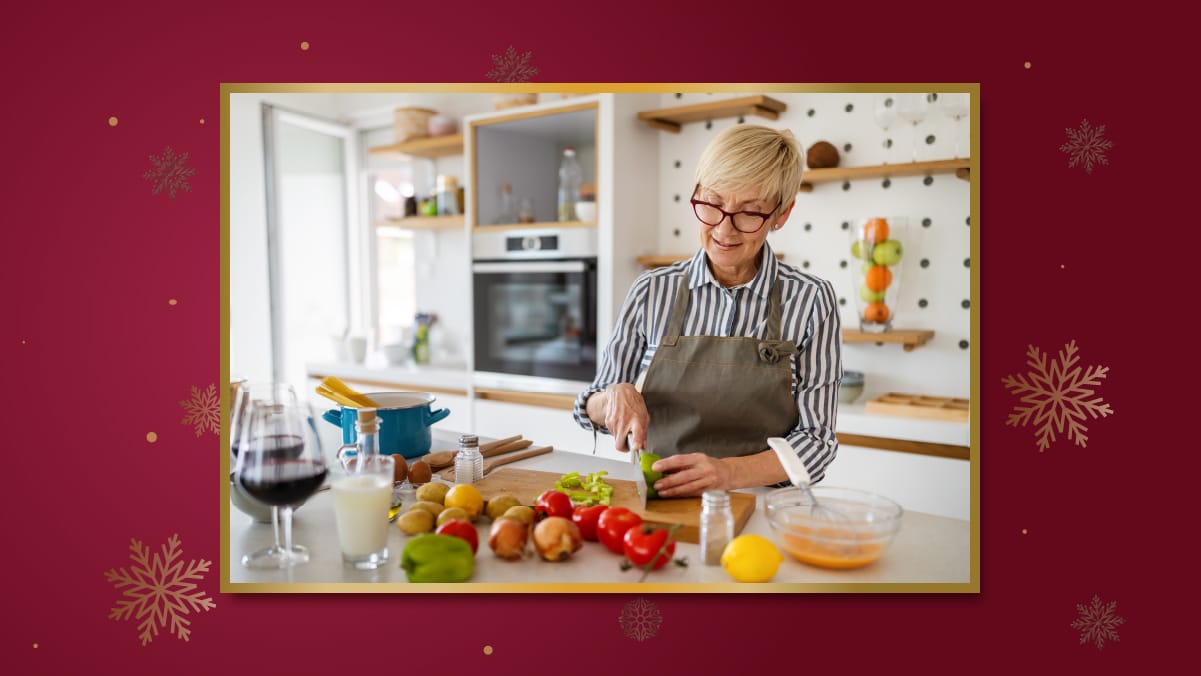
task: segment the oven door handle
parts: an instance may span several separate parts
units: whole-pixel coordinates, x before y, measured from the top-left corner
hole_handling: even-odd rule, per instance
[[[525,261],[521,262],[478,262],[473,264],[472,269],[474,273],[557,273],[561,272],[576,273],[584,272],[586,268],[585,262],[581,261]]]

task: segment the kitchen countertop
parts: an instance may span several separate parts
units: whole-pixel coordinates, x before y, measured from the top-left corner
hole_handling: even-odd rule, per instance
[[[365,572],[343,567],[338,547],[330,491],[320,492],[296,512],[293,521],[293,542],[310,548],[311,562],[285,571],[258,571],[245,568],[240,561],[243,554],[271,545],[272,527],[257,523],[228,503],[228,547],[222,592],[295,591],[481,591],[485,592],[624,591],[642,590],[661,592],[802,591],[933,591],[964,592],[977,590],[971,584],[971,523],[912,511],[904,513],[901,530],[882,559],[861,569],[838,571],[807,566],[787,556],[770,586],[736,584],[719,567],[701,564],[698,545],[678,543],[675,557],[688,557],[688,567],[668,566],[649,575],[644,586],[636,584],[642,570],[620,571],[620,558],[596,542],[587,542],[568,562],[550,563],[533,556],[514,563],[496,558],[486,545],[490,523],[485,516],[476,524],[480,537],[475,573],[469,585],[409,585],[399,567],[399,555],[409,537],[393,526],[388,535],[390,559],[381,569]],[[514,467],[559,473],[607,470],[613,479],[633,479],[634,468],[627,463],[559,451],[508,465]],[[771,489],[753,489],[757,497],[756,510],[742,533],[757,533],[775,541],[763,507],[763,498]],[[454,448],[455,434],[436,430],[433,450]]]

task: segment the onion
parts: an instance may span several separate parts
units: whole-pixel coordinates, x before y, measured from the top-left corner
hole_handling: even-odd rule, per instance
[[[498,557],[507,560],[518,560],[524,556],[529,532],[528,526],[523,522],[509,518],[497,518],[492,525],[488,542],[489,546]]]
[[[581,549],[583,541],[579,528],[568,518],[551,516],[544,519],[535,526],[533,535],[534,547],[542,558],[548,561],[562,561],[570,558],[571,554]]]

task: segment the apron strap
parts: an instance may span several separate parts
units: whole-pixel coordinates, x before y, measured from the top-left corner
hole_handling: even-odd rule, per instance
[[[781,285],[781,281],[778,275],[769,294],[769,306],[768,321],[766,333],[767,339],[782,340],[782,319],[781,298],[782,294]]]
[[[672,346],[676,345],[681,334],[690,297],[689,282],[689,272],[685,270],[676,294],[672,312],[668,325],[659,344]]]

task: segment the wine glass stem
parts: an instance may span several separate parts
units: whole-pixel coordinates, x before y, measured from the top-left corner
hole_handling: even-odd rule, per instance
[[[279,508],[276,506],[272,506],[272,520],[274,539],[274,548],[278,551],[280,548],[280,530],[279,525],[280,521]]]
[[[285,548],[284,553],[287,558],[292,556],[292,506],[285,506],[283,509],[283,520],[285,544]]]

